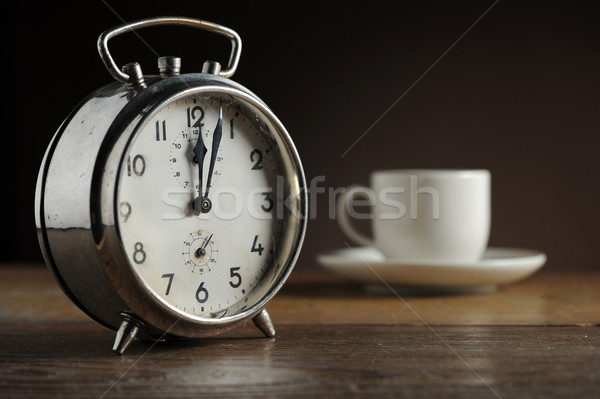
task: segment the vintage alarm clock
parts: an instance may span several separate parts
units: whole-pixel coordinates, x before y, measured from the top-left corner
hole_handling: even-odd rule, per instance
[[[40,169],[36,190],[36,222],[40,244],[47,266],[66,295],[91,318],[117,332],[113,350],[121,354],[134,339],[151,341],[177,337],[205,337],[224,333],[250,320],[268,337],[276,334],[265,306],[281,288],[298,258],[306,228],[307,198],[305,178],[299,156],[287,130],[264,102],[243,86],[229,79],[235,72],[241,52],[241,40],[234,30],[202,20],[177,17],[149,18],[111,29],[99,35],[98,51],[109,72],[117,81],[97,90],[79,104],[59,128],[48,147]],[[144,75],[139,63],[130,63],[118,69],[108,49],[108,40],[120,34],[155,25],[176,25],[197,28],[223,35],[231,40],[231,56],[225,69],[215,61],[206,61],[201,73],[180,74],[181,60],[176,57],[161,57],[158,61],[159,75]]]

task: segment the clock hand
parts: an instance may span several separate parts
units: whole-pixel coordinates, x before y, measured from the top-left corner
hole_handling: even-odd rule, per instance
[[[196,251],[196,255],[199,257],[204,256],[206,253],[206,248],[210,241],[213,235],[212,233],[206,240],[203,246]]]
[[[211,180],[213,173],[215,163],[222,135],[222,126],[223,122],[222,109],[222,105],[220,102],[219,107],[219,116],[217,124],[214,131],[213,136],[212,148],[211,157],[207,181],[206,189],[204,197],[208,198],[209,190],[211,186]]]
[[[199,129],[198,141],[193,149],[193,153],[195,154],[194,161],[196,161],[198,166],[199,182],[198,197],[194,200],[192,204],[196,214],[200,214],[201,212],[205,212],[204,209],[206,206],[204,203],[204,198],[202,198],[202,191],[203,169],[203,165],[205,156],[207,152],[207,149],[203,142],[201,129]],[[210,208],[210,206],[207,207]]]

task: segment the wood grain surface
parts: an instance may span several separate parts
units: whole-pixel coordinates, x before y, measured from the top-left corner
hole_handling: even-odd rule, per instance
[[[112,398],[121,397],[169,398],[208,397],[389,398],[403,397],[532,398],[600,398],[600,340],[599,275],[592,273],[539,273],[521,282],[501,287],[493,293],[461,295],[391,293],[387,295],[371,293],[323,272],[296,273],[268,308],[278,331],[275,338],[265,339],[253,326],[245,326],[224,336],[200,340],[179,340],[155,344],[133,343],[124,356],[116,356],[110,350],[115,333],[92,321],[67,300],[43,266],[0,267],[0,397]]]

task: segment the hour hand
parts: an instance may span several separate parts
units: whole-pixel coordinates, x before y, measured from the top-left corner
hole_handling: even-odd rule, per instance
[[[194,162],[196,162],[198,166],[198,174],[199,178],[198,191],[198,196],[194,200],[192,206],[197,215],[203,212],[207,212],[206,207],[205,200],[202,196],[203,178],[203,169],[204,159],[207,152],[207,149],[203,141],[201,130],[198,136],[198,141],[193,149],[194,157]]]

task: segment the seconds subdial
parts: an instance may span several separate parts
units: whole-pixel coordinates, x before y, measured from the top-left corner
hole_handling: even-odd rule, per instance
[[[193,273],[199,273],[201,274],[210,271],[212,266],[217,262],[218,249],[213,234],[204,230],[198,230],[189,234],[183,244],[182,254],[183,256],[184,264],[190,268]]]

